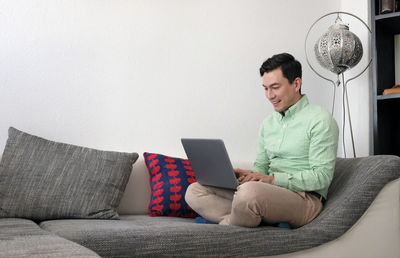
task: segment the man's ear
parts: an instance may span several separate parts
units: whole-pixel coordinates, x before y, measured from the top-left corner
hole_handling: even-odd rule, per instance
[[[302,85],[302,81],[300,77],[297,77],[293,82],[296,89],[296,91],[300,91],[301,85]]]

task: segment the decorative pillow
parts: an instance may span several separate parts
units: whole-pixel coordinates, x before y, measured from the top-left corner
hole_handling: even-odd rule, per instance
[[[9,135],[0,165],[0,218],[9,218],[13,217],[26,218],[39,221],[44,220],[74,218],[110,219],[118,219],[119,217],[116,211],[130,176],[132,166],[138,157],[138,153],[123,153],[97,150],[51,141],[25,133],[11,127],[8,131]]]
[[[195,176],[189,161],[185,159],[175,158],[158,154],[149,153],[145,152],[143,155],[150,175],[151,199],[149,206],[149,214],[152,216],[172,216],[192,218],[196,217],[197,215],[188,205],[185,201],[185,195],[187,188],[191,183],[196,182]]]

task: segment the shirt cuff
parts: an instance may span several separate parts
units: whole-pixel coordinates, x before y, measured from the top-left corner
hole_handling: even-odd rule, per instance
[[[274,173],[274,181],[275,179],[274,185],[275,185],[288,189],[289,184],[288,175],[284,173]]]

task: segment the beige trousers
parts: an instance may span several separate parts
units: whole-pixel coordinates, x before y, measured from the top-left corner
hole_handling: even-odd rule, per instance
[[[312,221],[321,211],[323,206],[320,198],[313,194],[304,192],[295,192],[278,186],[256,181],[251,181],[243,184],[238,187],[236,191],[208,186],[204,186],[198,183],[191,184],[187,190],[185,198],[190,207],[207,220],[224,225],[233,225],[251,227],[257,227],[262,221],[269,224],[273,224],[281,222],[287,222],[293,227],[300,227]]]

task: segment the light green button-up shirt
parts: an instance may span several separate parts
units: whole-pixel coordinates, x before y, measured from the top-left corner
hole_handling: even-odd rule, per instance
[[[289,189],[296,192],[307,191],[314,191],[327,198],[328,189],[333,177],[338,143],[338,127],[336,122],[329,112],[321,107],[309,104],[307,97],[304,94],[301,99],[287,110],[283,116],[280,112],[275,112],[264,120],[261,126],[259,136],[257,157],[252,170],[258,172],[265,174],[274,175],[276,185]]]

